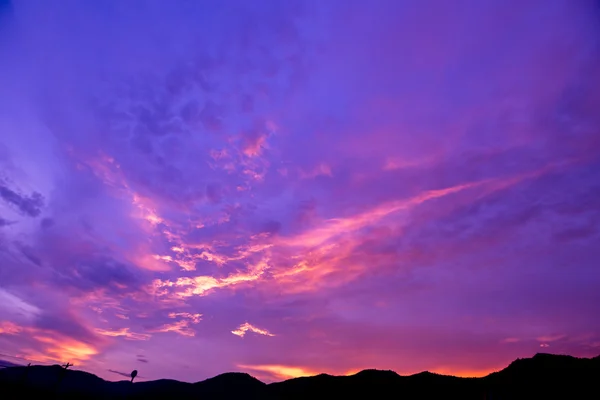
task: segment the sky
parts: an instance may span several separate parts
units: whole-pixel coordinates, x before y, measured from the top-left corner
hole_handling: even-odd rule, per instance
[[[267,382],[320,373],[349,374],[366,368],[391,369],[406,375],[426,370],[461,376],[481,376],[505,366],[514,359],[545,352],[587,357],[600,354],[600,21],[600,2],[581,0],[363,0],[161,1],[1,0],[0,11],[0,352],[6,360],[33,360],[39,363],[67,362],[112,381],[137,368],[141,379],[170,378],[194,382],[228,371],[244,371]]]

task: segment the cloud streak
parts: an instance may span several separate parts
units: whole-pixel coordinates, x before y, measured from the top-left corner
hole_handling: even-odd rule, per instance
[[[256,327],[247,322],[242,324],[236,329],[231,332],[235,335],[243,338],[246,334],[249,331],[260,335],[269,336],[276,336],[267,330]]]

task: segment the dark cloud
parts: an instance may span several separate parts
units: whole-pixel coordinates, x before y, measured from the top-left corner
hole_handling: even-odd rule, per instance
[[[266,233],[272,235],[278,234],[282,227],[282,224],[278,221],[269,221],[265,223],[264,223],[260,231],[260,233]]]
[[[41,212],[44,205],[44,198],[39,192],[33,192],[30,196],[22,195],[16,192],[4,185],[0,183],[0,196],[4,201],[13,205],[23,214],[33,217],[37,217]]]
[[[40,223],[41,227],[44,229],[48,229],[55,225],[55,221],[51,218],[43,218]]]
[[[222,197],[221,190],[219,184],[208,184],[206,190],[206,194],[209,200],[214,203],[218,203],[220,202]]]
[[[30,246],[20,244],[16,243],[20,249],[22,255],[28,260],[34,264],[38,266],[42,266],[42,261],[36,254],[36,249],[35,249]]]
[[[93,343],[98,341],[97,336],[88,328],[81,323],[71,312],[58,309],[46,309],[35,321],[35,327],[41,329],[57,332],[71,338],[77,338],[78,340],[87,341]]]
[[[15,223],[15,222],[7,220],[1,217],[0,218],[0,227],[3,227],[11,225]]]
[[[140,274],[133,271],[132,267],[117,261],[109,256],[99,255],[87,255],[81,257],[71,258],[65,265],[56,265],[58,273],[56,277],[58,285],[72,287],[82,291],[92,291],[98,289],[103,289],[108,290],[113,293],[125,293],[130,290],[134,290],[143,282]]]

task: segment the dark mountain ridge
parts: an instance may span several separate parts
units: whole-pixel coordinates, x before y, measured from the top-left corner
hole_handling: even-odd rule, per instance
[[[245,373],[226,373],[200,382],[190,383],[167,379],[132,383],[128,381],[110,382],[83,371],[65,369],[59,366],[8,367],[0,370],[0,393],[3,399],[29,398],[55,396],[66,399],[236,399],[241,396],[245,399],[362,398],[375,399],[434,399],[452,397],[465,399],[586,398],[600,398],[600,356],[593,358],[578,358],[560,355],[538,354],[531,358],[518,359],[502,370],[481,378],[461,378],[425,372],[403,377],[392,371],[365,370],[349,376],[334,376],[325,374],[291,379],[281,382],[266,384]]]

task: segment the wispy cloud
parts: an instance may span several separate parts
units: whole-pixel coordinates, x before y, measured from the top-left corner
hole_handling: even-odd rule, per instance
[[[130,332],[129,328],[122,328],[117,330],[111,330],[95,329],[96,333],[107,336],[116,337],[124,337],[131,340],[147,340],[152,336],[148,334],[143,334],[132,332]]]
[[[249,331],[258,334],[268,336],[276,336],[265,329],[261,329],[250,324],[250,323],[246,322],[246,323],[241,324],[237,329],[232,331],[233,334],[242,337],[244,337],[247,332]]]
[[[173,323],[168,323],[161,326],[150,331],[153,332],[174,332],[184,336],[195,336],[195,331],[189,326],[193,324],[198,324],[201,320],[202,314],[193,314],[185,312],[181,312],[179,313],[171,313],[167,316],[172,319],[179,318],[179,320]]]

